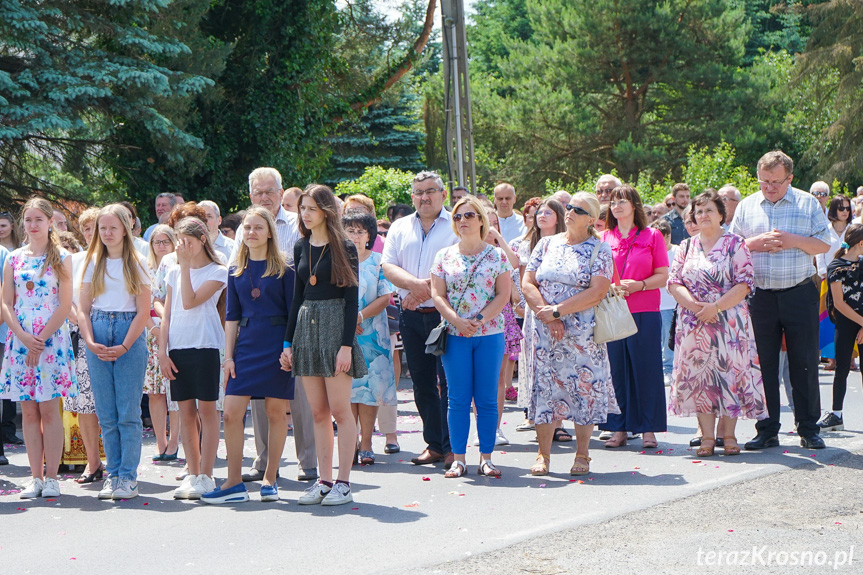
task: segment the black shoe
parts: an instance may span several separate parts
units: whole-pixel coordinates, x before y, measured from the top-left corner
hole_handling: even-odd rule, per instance
[[[817,423],[817,425],[821,431],[833,431],[844,430],[844,425],[843,418],[837,415],[831,411],[827,411]]]
[[[689,443],[690,447],[700,447],[701,445],[702,437],[698,436],[692,438]],[[724,438],[716,438],[715,447],[724,447]]]
[[[818,435],[811,435],[813,436],[806,437],[800,436],[800,445],[805,448],[812,449],[822,449],[826,447],[826,446],[822,438]]]
[[[6,456],[4,455],[0,455],[0,466],[9,464],[9,462]]]
[[[247,473],[243,473],[241,478],[243,482],[247,482],[260,481],[264,478],[264,471],[253,468]]]
[[[774,435],[772,436],[759,434],[754,438],[743,446],[747,450],[759,450],[772,447],[779,447],[779,442],[778,437]]]
[[[312,481],[318,479],[318,474],[315,468],[308,470],[303,470],[298,473],[298,481]]]
[[[17,445],[23,445],[24,441],[14,434],[11,434],[4,437],[4,443],[8,444]]]

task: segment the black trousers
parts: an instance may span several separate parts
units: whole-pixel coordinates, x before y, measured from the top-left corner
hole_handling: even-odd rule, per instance
[[[445,454],[451,452],[447,419],[448,403],[447,383],[442,364],[439,357],[425,353],[425,342],[432,329],[440,323],[441,319],[437,311],[425,314],[414,311],[401,309],[400,327],[406,359],[412,378],[416,406],[423,423],[423,437],[430,450]]]
[[[780,428],[779,359],[783,334],[786,342],[797,432],[800,436],[809,437],[820,433],[817,424],[820,414],[820,396],[818,374],[819,350],[819,293],[815,283],[809,281],[786,290],[776,291],[757,289],[750,302],[750,309],[758,354],[760,361],[769,417],[756,423],[758,434],[777,435]]]
[[[832,411],[842,411],[847,388],[847,378],[849,374],[856,337],[861,328],[861,326],[837,310],[835,314],[835,356],[836,364],[834,376],[833,387]]]

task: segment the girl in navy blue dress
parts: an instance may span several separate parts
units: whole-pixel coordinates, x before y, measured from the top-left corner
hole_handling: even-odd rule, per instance
[[[279,251],[274,219],[268,210],[253,206],[246,211],[242,226],[242,241],[238,249],[236,267],[231,269],[228,280],[227,297],[225,358],[223,366],[227,383],[224,411],[224,437],[227,453],[228,477],[220,487],[201,497],[205,503],[222,503],[248,501],[249,495],[241,477],[244,437],[244,416],[250,400],[264,398],[269,425],[268,459],[260,494],[262,502],[279,500],[276,478],[287,434],[287,416],[290,401],[294,396],[294,379],[291,373],[282,370],[279,361],[293,292],[294,272],[286,263],[286,255]]]

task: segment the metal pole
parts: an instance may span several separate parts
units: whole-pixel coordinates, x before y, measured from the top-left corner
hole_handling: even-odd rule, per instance
[[[459,79],[458,52],[457,42],[456,23],[452,18],[448,18],[446,23],[450,26],[451,32],[451,55],[453,78],[454,110],[455,120],[456,136],[455,140],[457,156],[458,185],[465,186],[464,173],[464,149],[462,137],[462,123],[460,102],[461,98]]]

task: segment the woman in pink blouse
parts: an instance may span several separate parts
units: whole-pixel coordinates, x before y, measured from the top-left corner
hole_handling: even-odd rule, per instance
[[[632,186],[622,185],[612,190],[606,229],[602,238],[612,249],[615,267],[615,281],[618,291],[625,297],[638,329],[637,333],[627,338],[607,344],[613,384],[621,414],[608,413],[607,423],[600,425],[600,429],[613,432],[612,438],[605,442],[605,448],[616,448],[627,444],[627,431],[642,435],[643,448],[657,448],[656,432],[664,432],[667,428],[666,407],[660,341],[661,337],[660,288],[665,286],[668,278],[668,259],[662,234],[658,230],[648,227],[640,196]]]

